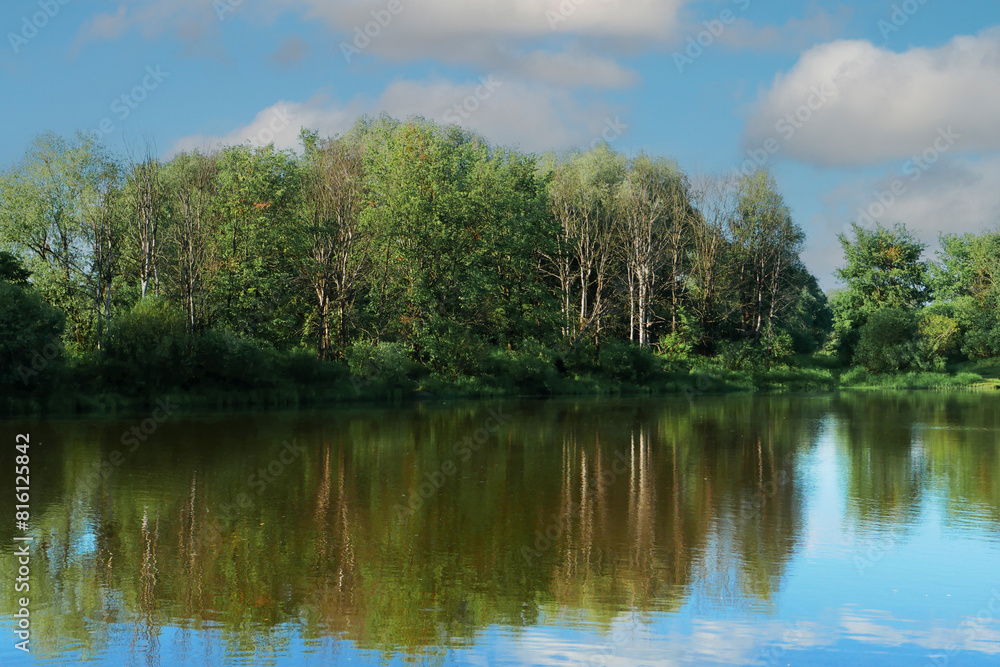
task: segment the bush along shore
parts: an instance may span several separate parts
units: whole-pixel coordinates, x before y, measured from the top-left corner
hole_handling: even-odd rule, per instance
[[[835,274],[840,287],[825,294],[800,258],[806,238],[768,171],[693,177],[667,156],[623,154],[602,143],[583,151],[538,156],[506,148],[468,130],[415,118],[364,117],[344,136],[325,137],[303,128],[299,150],[239,145],[171,157],[113,155],[86,133],[70,138],[47,134],[35,138],[21,161],[0,171],[0,413],[105,412],[140,409],[169,394],[203,408],[283,407],[434,397],[538,396],[828,390],[859,388],[995,387],[1000,349],[1000,290],[995,269],[1000,253],[1000,232],[942,236],[934,258],[905,226],[854,226],[839,238],[845,262]]]
[[[386,344],[355,350],[349,362],[320,361],[308,350],[280,353],[243,344],[237,340],[218,340],[213,337],[187,349],[178,347],[175,355],[154,357],[156,350],[146,350],[158,365],[108,363],[95,356],[69,358],[40,352],[31,365],[19,369],[27,382],[0,398],[0,415],[114,414],[148,410],[166,397],[183,405],[185,410],[228,410],[324,407],[362,403],[389,404],[431,399],[593,396],[696,396],[742,392],[828,392],[842,390],[955,389],[1000,390],[1000,362],[957,363],[945,370],[873,372],[861,366],[842,367],[834,354],[797,355],[776,363],[757,358],[693,357],[677,361],[650,349],[616,342],[599,351],[597,357],[582,353],[561,354],[539,347],[530,352],[490,351],[477,375],[446,376],[413,361],[398,345]],[[199,361],[198,355],[207,355],[211,361]]]

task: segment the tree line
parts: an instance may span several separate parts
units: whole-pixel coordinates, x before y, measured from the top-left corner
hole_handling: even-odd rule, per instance
[[[555,378],[601,373],[641,384],[652,369],[701,355],[726,359],[730,366],[785,364],[793,355],[838,350],[846,363],[865,361],[872,343],[884,344],[884,319],[903,309],[902,345],[923,346],[897,362],[866,364],[875,369],[942,363],[956,354],[995,355],[988,301],[993,298],[988,237],[946,239],[944,260],[933,268],[920,259],[924,248],[902,229],[855,230],[855,239],[842,239],[849,263],[839,274],[846,285],[831,305],[799,257],[805,238],[769,173],[691,177],[669,158],[645,153],[626,155],[603,143],[589,150],[537,155],[495,145],[477,133],[416,118],[403,121],[384,116],[360,119],[344,136],[325,137],[304,128],[299,151],[236,144],[159,160],[149,148],[115,156],[84,133],[70,139],[46,133],[34,139],[21,161],[0,173],[0,277],[3,363],[8,387],[22,386],[40,349],[56,344],[62,365],[105,378],[105,386],[189,386],[210,379],[220,385],[259,386],[273,376],[329,379],[341,371],[447,380],[505,376],[545,392]],[[948,304],[922,312],[935,294]]]
[[[839,237],[847,264],[836,272],[845,288],[836,293],[831,300],[835,315],[833,345],[844,363],[853,363],[875,373],[911,370],[943,370],[955,362],[989,360],[1000,356],[1000,274],[997,267],[1000,256],[1000,232],[993,230],[976,233],[942,235],[935,260],[925,258],[926,246],[902,223],[889,228],[878,225],[869,229],[853,223],[851,234]]]
[[[147,366],[151,354],[170,366],[199,340],[286,353],[307,351],[323,362],[386,356],[446,377],[482,374],[489,357],[524,354],[545,357],[565,373],[567,365],[599,363],[603,350],[626,357],[636,348],[679,354],[714,352],[726,344],[758,349],[773,356],[820,347],[829,315],[824,296],[798,257],[805,238],[766,170],[742,177],[690,178],[673,160],[641,153],[630,157],[603,145],[584,151],[539,156],[501,147],[472,132],[417,119],[402,121],[384,117],[362,119],[344,136],[328,137],[303,129],[299,152],[237,144],[208,152],[185,152],[163,161],[149,151],[115,157],[84,134],[71,139],[48,134],[35,138],[23,159],[0,175],[0,240],[10,289],[29,290],[59,314],[34,314],[47,330],[63,322],[60,338],[68,354],[111,363],[116,358]],[[24,363],[24,349],[6,355],[15,366]]]

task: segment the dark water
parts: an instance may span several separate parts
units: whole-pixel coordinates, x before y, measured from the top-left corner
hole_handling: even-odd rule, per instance
[[[15,650],[15,525],[6,518],[0,526],[0,664],[78,665],[564,664],[609,665],[1000,665],[1000,396],[926,393],[783,397],[425,404],[412,407],[253,415],[199,416],[184,412],[135,441],[128,432],[143,419],[1,422],[5,517],[13,516],[14,433],[31,433],[31,654]]]

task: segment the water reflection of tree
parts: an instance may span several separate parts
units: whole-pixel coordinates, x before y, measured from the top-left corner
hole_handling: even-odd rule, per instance
[[[996,397],[967,393],[910,392],[877,394],[847,394],[838,398],[835,408],[840,428],[840,442],[847,450],[849,461],[849,511],[859,530],[904,529],[918,520],[928,492],[933,490],[944,502],[945,510],[956,519],[967,522],[988,521],[994,531],[1000,527],[1000,454],[995,436],[1000,429],[1000,414],[993,406]]]
[[[841,395],[836,400],[834,409],[840,434],[838,440],[845,449],[848,462],[848,515],[856,521],[860,532],[887,530],[904,527],[918,518],[926,483],[926,465],[913,446],[922,403],[912,395],[866,393]]]
[[[519,628],[570,612],[607,625],[629,609],[675,611],[693,597],[701,604],[766,607],[780,586],[802,519],[794,463],[815,438],[819,421],[833,405],[851,466],[849,488],[860,520],[906,520],[931,479],[955,496],[955,506],[976,501],[998,517],[996,418],[972,398],[903,403],[856,400],[743,397],[694,401],[571,401],[529,405],[465,461],[454,447],[484,424],[487,409],[480,404],[232,419],[164,427],[159,446],[143,449],[96,489],[79,483],[85,468],[108,454],[99,443],[117,442],[121,425],[65,433],[58,483],[63,500],[38,516],[44,542],[37,560],[38,639],[43,653],[78,644],[86,655],[99,654],[112,641],[108,625],[129,621],[147,647],[165,624],[196,630],[215,625],[221,652],[267,659],[288,645],[288,622],[310,642],[334,635],[388,653],[399,651],[432,658],[437,646],[465,646],[490,624]],[[308,450],[259,495],[247,484],[250,476],[273,460],[282,441],[296,437]],[[448,460],[458,471],[402,521],[397,510]],[[528,560],[523,553],[554,523],[561,527],[552,544]],[[250,495],[249,506],[227,513],[242,492]],[[926,455],[913,458],[913,441]]]

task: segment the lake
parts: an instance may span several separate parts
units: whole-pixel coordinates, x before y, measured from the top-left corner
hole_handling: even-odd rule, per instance
[[[2,421],[4,479],[13,478],[15,433],[31,436],[30,655],[14,648],[18,531],[9,519],[0,526],[0,664],[92,665],[845,665],[1000,665],[1000,395],[926,392],[823,395],[450,402],[262,414],[196,414],[179,405],[163,423],[150,416]]]

